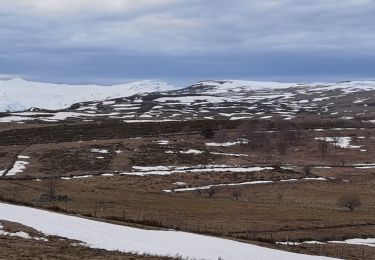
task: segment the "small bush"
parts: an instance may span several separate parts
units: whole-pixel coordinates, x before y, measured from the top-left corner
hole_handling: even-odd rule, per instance
[[[201,136],[202,136],[207,139],[213,138],[214,136],[215,135],[213,130],[211,129],[213,128],[207,128],[201,131]]]
[[[363,204],[362,203],[359,196],[357,194],[353,193],[348,193],[343,195],[338,199],[337,204],[338,206],[347,208],[350,212],[354,212],[356,207],[357,208],[359,207]]]

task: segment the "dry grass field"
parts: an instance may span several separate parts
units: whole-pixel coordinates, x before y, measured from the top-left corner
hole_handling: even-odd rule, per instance
[[[0,196],[2,200],[65,212],[122,224],[153,228],[168,228],[232,238],[290,251],[352,259],[374,259],[375,251],[374,247],[337,243],[324,243],[328,241],[342,241],[353,238],[375,238],[375,167],[355,164],[372,164],[375,153],[375,129],[368,127],[357,128],[345,127],[339,128],[323,122],[319,125],[306,124],[296,128],[280,129],[275,122],[229,123],[206,121],[182,125],[176,123],[158,124],[150,127],[138,125],[120,127],[118,123],[57,125],[24,125],[1,128],[0,153],[0,170],[12,168],[18,156],[26,156],[26,169],[14,176],[3,176],[0,180]],[[119,253],[112,253],[71,246],[67,243],[51,241],[47,244],[41,243],[39,250],[61,254],[67,249],[72,258],[57,258],[62,259],[86,258],[134,259]],[[355,194],[362,203],[352,212],[338,204],[339,198],[347,194]],[[42,200],[40,195],[48,193],[51,178],[55,180],[54,195],[61,195],[65,199],[49,201]],[[322,144],[318,139],[328,137],[343,137],[351,142],[344,148],[332,141]],[[287,242],[320,241],[325,244],[304,243],[286,246],[276,242]],[[20,239],[1,237],[0,244],[5,247]],[[21,243],[25,253],[33,254],[29,241],[23,239]],[[200,132],[211,127],[216,134],[211,138],[203,137]],[[241,143],[236,140],[244,135],[250,144]],[[4,254],[4,259],[13,254],[10,247]],[[253,167],[270,167],[262,170],[248,170]],[[178,191],[182,188],[193,188],[189,191]],[[157,166],[168,167],[160,171]],[[206,185],[214,185],[209,190]],[[227,184],[241,184],[245,185],[222,185]],[[186,167],[183,171],[177,167]]]

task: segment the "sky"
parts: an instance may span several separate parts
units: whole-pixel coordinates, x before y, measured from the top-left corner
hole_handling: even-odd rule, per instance
[[[360,79],[375,79],[375,0],[186,0],[18,0],[14,1],[0,0],[0,78],[20,77],[31,80],[60,83],[87,83],[110,84],[146,79],[157,79],[180,85],[208,79],[240,79],[299,82],[324,81],[338,81]]]

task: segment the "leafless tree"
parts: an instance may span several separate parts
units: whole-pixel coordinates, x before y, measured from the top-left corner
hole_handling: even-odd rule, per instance
[[[220,125],[217,132],[215,136],[216,141],[219,142],[224,142],[228,140],[228,138],[225,127],[221,125]]]
[[[282,202],[283,198],[283,194],[280,192],[279,191],[276,195],[276,199],[279,206]]]
[[[18,193],[18,189],[15,187],[13,187],[12,192],[12,200],[15,201],[16,201],[17,193]]]
[[[183,127],[181,133],[182,131],[183,139],[184,141],[188,141],[192,139],[192,135],[191,131],[192,131],[190,126],[185,126]]]
[[[339,161],[340,161],[341,166],[345,166],[346,162],[346,158],[345,157],[341,157]]]
[[[293,124],[288,121],[277,121],[275,126],[278,130],[279,128],[279,135],[286,141],[290,144],[296,143],[298,141],[300,134],[299,135],[300,132],[298,131],[299,127],[296,123]]]
[[[51,174],[45,181],[45,188],[48,195],[48,199],[51,201],[55,199],[56,195],[56,191],[60,180],[60,177],[54,174]]]
[[[213,196],[217,193],[217,189],[215,187],[211,187],[207,190],[209,198],[213,198]]]
[[[252,149],[263,148],[265,147],[265,144],[269,138],[265,132],[259,132],[253,131],[255,132],[250,132],[248,136],[249,141],[248,144]]]
[[[265,159],[273,157],[272,156],[272,152],[273,148],[271,140],[272,137],[271,134],[266,134],[266,137],[264,141],[264,145],[263,149],[260,150],[263,152],[263,155]]]
[[[323,157],[325,157],[328,151],[328,144],[329,144],[327,140],[325,139],[322,139],[318,140],[318,147]]]
[[[233,189],[231,193],[234,198],[234,200],[235,200],[237,201],[242,194],[242,193],[241,189],[237,187],[238,188]]]
[[[94,206],[94,216],[97,217],[97,213],[100,212],[100,214],[103,214],[103,210],[109,207],[108,206],[106,203],[107,202],[101,201],[97,201]]]
[[[237,140],[239,141],[240,145],[243,145],[248,143],[248,139],[249,131],[250,128],[249,123],[245,122],[239,125],[237,129]]]
[[[362,204],[360,197],[357,194],[353,193],[348,193],[343,195],[338,199],[337,204],[338,206],[347,208],[350,212],[353,212],[355,209],[356,208],[360,207]]]
[[[276,147],[278,151],[281,155],[285,155],[287,151],[287,144],[286,140],[282,135],[278,135],[278,141],[277,139]]]

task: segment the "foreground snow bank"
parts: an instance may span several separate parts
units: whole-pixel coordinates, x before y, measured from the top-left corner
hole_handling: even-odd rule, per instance
[[[90,247],[111,250],[119,250],[124,252],[143,253],[147,253],[153,255],[167,255],[174,256],[179,255],[185,258],[210,259],[217,259],[220,257],[223,259],[249,260],[266,259],[290,260],[331,259],[329,258],[298,254],[275,250],[229,240],[206,236],[174,231],[164,231],[146,230],[117,225],[95,221],[31,208],[0,203],[0,220],[6,220],[20,223],[24,225],[29,226],[47,235],[55,235],[84,242]]]

